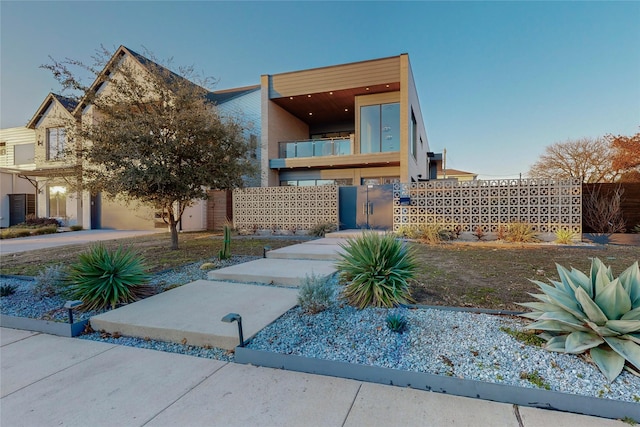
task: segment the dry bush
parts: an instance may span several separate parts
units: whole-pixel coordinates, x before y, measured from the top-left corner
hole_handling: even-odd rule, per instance
[[[584,223],[595,232],[605,234],[621,233],[625,231],[626,227],[622,212],[621,205],[622,195],[624,190],[621,186],[617,186],[613,191],[605,193],[601,189],[601,185],[590,187],[585,187],[583,198],[583,213]]]

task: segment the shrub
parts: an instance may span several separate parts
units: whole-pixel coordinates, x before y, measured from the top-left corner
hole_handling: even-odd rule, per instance
[[[39,273],[35,278],[34,292],[41,297],[58,295],[62,290],[61,286],[65,283],[66,274],[67,274],[65,267],[61,264],[57,264],[48,266],[39,272]]]
[[[407,321],[405,316],[399,313],[391,313],[386,318],[386,324],[389,329],[394,332],[401,333],[406,329],[407,325]]]
[[[640,233],[640,224],[638,224],[634,226],[632,230],[632,233]]]
[[[381,235],[369,231],[354,239],[348,239],[346,244],[341,245],[344,250],[336,264],[337,268],[347,281],[342,295],[349,303],[361,309],[368,306],[383,307],[391,307],[410,302],[411,299],[408,280],[414,276],[417,265],[415,258],[407,245],[397,239],[391,234]]]
[[[58,226],[52,225],[48,226],[46,226],[35,228],[31,231],[31,235],[36,235],[53,234],[57,233],[58,229]]]
[[[83,226],[79,224],[77,225],[73,225],[69,227],[71,231],[78,231],[83,230]]]
[[[308,230],[308,234],[317,237],[324,237],[326,234],[337,230],[337,226],[335,223],[327,222],[319,222],[310,229]]]
[[[419,240],[423,243],[430,244],[435,244],[440,243],[446,240],[451,240],[456,232],[451,232],[439,225],[435,224],[421,224],[417,225],[403,225],[396,233],[397,236]]]
[[[609,381],[613,381],[625,367],[632,372],[634,366],[636,371],[640,370],[640,271],[637,261],[614,280],[611,267],[607,267],[597,258],[593,258],[589,276],[575,269],[570,271],[557,264],[560,282],[552,281],[553,287],[538,281],[532,281],[541,288],[542,294],[530,294],[540,301],[520,304],[535,311],[521,315],[536,320],[525,328],[545,331],[539,336],[546,340],[545,349],[552,351],[580,354],[588,351],[591,358]]]
[[[486,236],[486,234],[482,226],[478,225],[476,228],[474,233],[473,234],[478,240],[479,241],[483,240]]]
[[[556,234],[556,238],[555,242],[561,244],[569,244],[573,243],[573,239],[575,235],[574,231],[569,230],[561,229],[554,234]]]
[[[499,240],[504,240],[506,239],[507,231],[507,226],[502,224],[498,226],[496,234],[496,238]]]
[[[69,296],[83,301],[83,309],[90,310],[104,309],[109,307],[114,308],[117,304],[128,303],[153,294],[153,288],[144,285],[150,277],[144,271],[143,261],[131,248],[125,249],[121,247],[115,250],[109,250],[101,243],[90,248],[88,252],[81,254],[77,263],[71,265],[66,284]]]
[[[622,196],[624,189],[619,185],[611,192],[601,191],[601,185],[595,184],[596,185],[584,187],[583,200],[583,216],[585,225],[597,233],[608,234],[616,233],[625,231],[625,222],[622,213]]]
[[[516,221],[516,222],[509,223],[507,227],[505,240],[509,242],[526,243],[537,242],[536,233],[530,223]]]
[[[7,285],[1,285],[0,288],[0,297],[4,297],[9,296],[15,293],[17,286],[9,284]]]
[[[41,218],[31,214],[26,216],[25,221],[23,224],[27,226],[43,226],[54,225],[57,227],[63,226],[57,219],[53,218]]]
[[[303,279],[298,291],[298,303],[303,310],[309,314],[315,314],[323,311],[331,305],[336,291],[336,287],[333,280],[312,274],[311,276],[307,276]]]

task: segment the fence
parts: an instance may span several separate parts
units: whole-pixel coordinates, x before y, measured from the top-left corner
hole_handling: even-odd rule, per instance
[[[338,223],[338,187],[334,185],[324,185],[322,186],[306,186],[296,187],[292,186],[278,187],[257,187],[235,190],[233,194],[233,210],[234,226],[238,228],[247,228],[290,230],[307,230],[319,223],[324,222]]]
[[[583,194],[588,195],[592,191],[599,191],[602,196],[608,197],[617,189],[621,190],[620,208],[627,232],[633,229],[636,225],[640,225],[640,183],[599,183],[595,184],[583,184]],[[590,232],[594,231],[585,225],[585,232]]]
[[[449,229],[460,226],[463,231],[471,232],[480,227],[486,232],[495,232],[503,225],[518,221],[527,222],[539,233],[555,232],[561,229],[571,231],[577,234],[582,233],[582,188],[580,180],[514,179],[516,180],[482,180],[461,182],[440,180],[407,184],[394,184],[393,228],[395,232],[403,226],[417,226],[423,224],[437,224]]]

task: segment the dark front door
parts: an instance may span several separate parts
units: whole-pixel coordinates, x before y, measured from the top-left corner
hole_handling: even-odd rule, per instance
[[[91,206],[90,215],[91,229],[101,229],[101,196],[99,192],[97,195],[91,195],[90,202]]]
[[[341,186],[339,190],[339,216],[341,229],[375,229],[390,230],[393,226],[393,184],[387,184],[385,185]]]

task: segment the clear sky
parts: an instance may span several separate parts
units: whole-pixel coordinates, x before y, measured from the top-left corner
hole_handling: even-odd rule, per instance
[[[38,68],[52,56],[57,59],[68,57],[89,62],[92,54],[101,44],[113,50],[121,44],[142,53],[146,47],[162,60],[173,57],[175,65],[192,65],[203,74],[219,78],[217,90],[259,83],[261,75],[339,64],[409,53],[431,151],[448,150],[447,167],[479,173],[481,178],[511,177],[526,172],[548,144],[569,139],[601,136],[608,133],[631,135],[640,131],[640,2],[184,2],[0,1],[0,6],[0,115],[2,128],[25,125],[50,91],[59,92],[59,87],[48,71]]]

